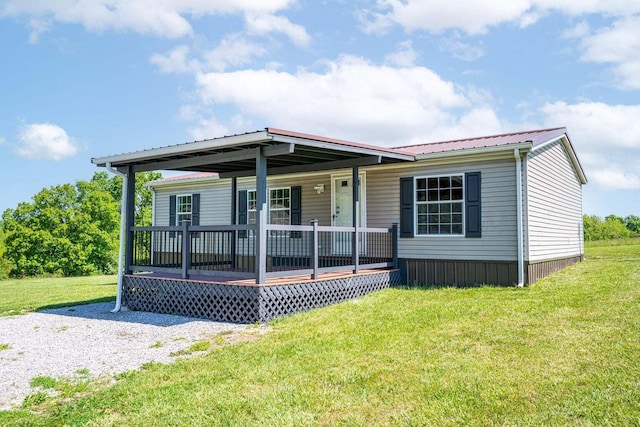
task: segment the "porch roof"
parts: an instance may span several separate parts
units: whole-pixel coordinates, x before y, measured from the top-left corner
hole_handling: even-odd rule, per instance
[[[322,170],[398,162],[415,161],[414,155],[401,149],[394,149],[363,144],[272,128],[266,128],[265,130],[211,139],[92,159],[92,163],[102,167],[109,166],[125,171],[130,166],[134,172],[157,170],[175,170],[219,173],[221,177],[255,176],[255,166],[256,150],[261,150],[263,155],[269,158],[267,175],[273,175],[306,171]]]

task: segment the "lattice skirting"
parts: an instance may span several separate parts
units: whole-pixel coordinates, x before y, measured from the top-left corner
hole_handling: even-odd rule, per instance
[[[236,323],[249,323],[262,322],[304,311],[337,303],[400,284],[400,273],[396,270],[385,270],[374,273],[285,285],[239,286],[175,279],[129,275],[123,276],[123,304],[133,310],[182,315]]]

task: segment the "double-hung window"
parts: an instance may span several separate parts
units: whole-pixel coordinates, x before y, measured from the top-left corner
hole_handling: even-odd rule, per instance
[[[291,191],[289,187],[284,188],[273,188],[268,190],[269,199],[267,204],[268,206],[268,224],[291,225]],[[256,190],[249,190],[247,193],[247,204],[248,224],[255,224],[256,220],[256,210],[257,206],[256,195]]]
[[[464,175],[454,175],[415,178],[416,224],[417,235],[464,235]]]
[[[176,206],[175,210],[176,214],[176,225],[182,225],[186,221],[192,222],[193,204],[192,195],[191,194],[187,195],[180,195],[176,196]]]

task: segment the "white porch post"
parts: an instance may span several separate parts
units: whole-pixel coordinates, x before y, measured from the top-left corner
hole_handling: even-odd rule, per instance
[[[267,236],[266,232],[267,216],[267,183],[266,179],[267,171],[267,161],[260,148],[256,148],[256,223],[257,227],[255,239],[255,262],[256,284],[262,284],[266,282],[266,259],[267,255],[266,250],[267,244],[266,240]]]
[[[359,272],[359,183],[359,169],[357,165],[352,168],[352,222],[354,229],[354,233],[352,239],[352,263],[354,266],[353,273],[356,274]]]

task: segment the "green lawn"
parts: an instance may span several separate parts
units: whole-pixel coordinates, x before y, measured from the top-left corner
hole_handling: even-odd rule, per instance
[[[67,278],[48,278],[9,280],[0,281],[0,316],[26,313],[40,309],[114,300],[116,292],[116,276],[89,276],[91,277]]]
[[[273,322],[272,331],[257,341],[230,345],[169,365],[150,364],[142,370],[125,375],[114,385],[98,383],[75,399],[59,401],[49,399],[27,409],[0,414],[0,425],[84,425],[105,426],[168,425],[203,426],[218,425],[267,426],[342,425],[459,426],[640,425],[640,244],[587,248],[587,260],[526,288],[424,289],[390,289],[353,301]]]

